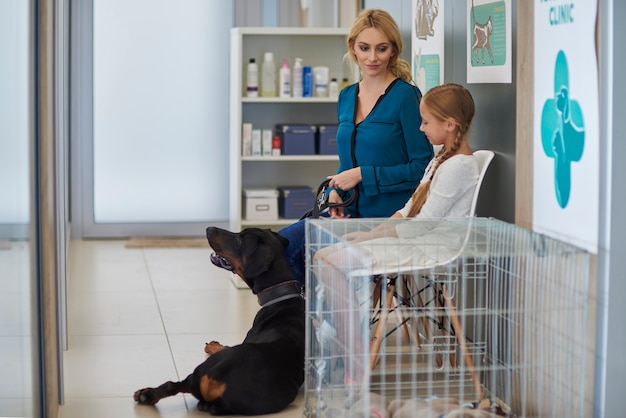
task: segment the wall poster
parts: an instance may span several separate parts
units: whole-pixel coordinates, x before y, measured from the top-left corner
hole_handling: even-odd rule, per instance
[[[444,67],[444,0],[413,0],[412,18],[412,61],[413,77],[417,86],[424,93],[431,88],[443,83]]]
[[[467,0],[468,41],[467,62],[467,83],[511,83],[512,78],[511,17],[511,0]]]
[[[533,229],[569,241],[592,252],[597,252],[599,221],[599,93],[595,33],[597,2],[585,0],[535,0],[534,66]]]

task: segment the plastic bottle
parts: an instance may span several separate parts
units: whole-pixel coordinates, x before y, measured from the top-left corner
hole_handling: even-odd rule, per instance
[[[339,91],[340,91],[344,88],[348,86],[349,84],[348,78],[343,78],[342,81],[341,85],[339,87]]]
[[[303,97],[303,73],[302,58],[295,58],[292,74],[292,85],[293,97]]]
[[[313,77],[310,66],[306,66],[304,67],[303,68],[303,97],[312,97],[313,95]]]
[[[281,68],[279,74],[279,96],[282,98],[286,98],[291,97],[291,71],[289,67],[288,59],[283,59]]]
[[[264,61],[262,65],[262,72],[261,95],[264,97],[276,97],[276,68],[273,59],[273,52],[266,52],[264,55]]]
[[[258,97],[258,67],[256,63],[255,58],[250,58],[247,68],[247,75],[246,92],[248,97]]]
[[[339,86],[336,78],[332,78],[330,83],[329,86],[329,97],[333,98],[337,98],[338,96],[339,90]]]

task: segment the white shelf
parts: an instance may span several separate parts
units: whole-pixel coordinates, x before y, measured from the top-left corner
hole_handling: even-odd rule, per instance
[[[312,162],[319,161],[334,161],[338,162],[339,160],[337,155],[283,155],[279,156],[242,156],[240,161],[248,161],[271,162],[275,162],[300,161],[308,161]]]
[[[243,122],[252,123],[254,129],[274,129],[276,124],[301,124],[324,125],[337,123],[337,99],[329,97],[273,98],[264,97],[250,98],[245,96],[245,77],[248,60],[253,57],[260,63],[265,52],[273,52],[275,63],[280,64],[285,57],[292,67],[295,57],[302,58],[304,66],[323,65],[329,67],[329,78],[340,80],[348,75],[344,73],[344,57],[346,50],[346,38],[349,31],[345,28],[295,28],[244,27],[231,29],[230,129],[230,227],[234,232],[248,226],[280,227],[293,223],[297,219],[281,219],[270,221],[255,221],[243,219],[243,188],[275,188],[285,186],[310,186],[314,191],[327,176],[336,173],[338,166],[338,156],[331,155],[241,156],[241,134]]]
[[[242,227],[253,226],[263,227],[280,226],[286,226],[296,222],[299,219],[285,219],[281,218],[276,220],[253,220],[241,219],[240,223]]]
[[[257,97],[253,98],[249,97],[245,97],[241,98],[241,103],[333,103],[337,104],[337,99],[328,97],[308,97],[296,98],[262,97]]]

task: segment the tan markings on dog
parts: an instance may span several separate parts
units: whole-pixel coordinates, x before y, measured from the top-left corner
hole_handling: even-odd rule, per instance
[[[226,383],[214,380],[205,375],[201,377],[199,387],[201,396],[206,402],[210,402],[222,397],[226,389]]]

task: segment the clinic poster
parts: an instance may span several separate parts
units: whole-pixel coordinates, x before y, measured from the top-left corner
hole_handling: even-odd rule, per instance
[[[598,2],[585,0],[535,0],[534,66],[533,201],[533,226],[535,230],[568,241],[593,253],[597,252],[599,211],[599,111],[597,57],[595,42],[595,28]]]
[[[443,84],[444,66],[444,0],[413,0],[412,19],[412,59],[413,79],[423,94],[432,87]]]
[[[467,7],[467,83],[511,83],[512,77],[512,53],[511,0],[467,0]]]

